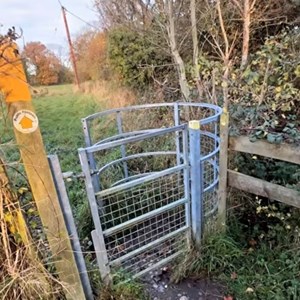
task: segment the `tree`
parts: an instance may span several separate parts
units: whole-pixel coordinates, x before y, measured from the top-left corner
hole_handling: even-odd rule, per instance
[[[212,61],[221,63],[223,67],[222,78],[224,99],[229,100],[226,91],[231,69],[239,64],[242,70],[246,68],[249,60],[249,56],[257,51],[268,36],[276,35],[286,27],[292,27],[299,23],[299,0],[208,0],[94,0],[95,6],[99,13],[100,18],[108,31],[123,27],[127,30],[141,35],[161,52],[165,52],[174,61],[171,77],[177,76],[176,80],[165,80],[160,77],[159,81],[180,89],[182,95],[187,100],[196,95],[200,96],[204,93],[209,96],[207,101],[217,101],[216,95],[218,91],[214,90],[216,85],[215,74],[204,74],[200,67],[203,59],[209,64]],[[167,74],[166,70],[158,64],[153,64],[153,68],[159,68],[162,74]]]
[[[165,7],[165,13],[167,17],[166,28],[169,40],[168,40],[173,58],[176,65],[176,67],[179,79],[180,88],[185,100],[188,101],[190,100],[190,90],[187,81],[185,64],[178,50],[178,45],[176,35],[175,21],[174,12],[174,5],[173,0],[166,0]]]
[[[190,88],[188,84],[185,63],[180,53],[179,48],[178,36],[180,36],[177,31],[176,21],[178,14],[182,13],[181,7],[182,9],[181,1],[165,0],[167,1],[158,0],[154,1],[132,0],[111,1],[103,0],[95,0],[95,5],[99,12],[101,17],[105,21],[102,23],[109,24],[108,28],[114,27],[119,25],[126,26],[128,29],[133,30],[140,34],[147,37],[147,39],[157,47],[163,47],[159,40],[153,36],[160,35],[164,37],[165,41],[163,46],[165,46],[164,51],[169,53],[173,60],[178,77],[178,81],[182,95],[186,101],[190,101]]]
[[[26,61],[26,65],[30,83],[34,85],[47,85],[58,84],[60,79],[63,66],[60,61],[53,52],[46,48],[46,46],[40,42],[31,42],[26,44],[23,51],[23,56]]]
[[[196,8],[196,1],[194,0],[190,0],[190,6],[191,22],[192,30],[191,28],[192,33],[193,49],[193,69],[194,67],[193,73],[196,84],[198,90],[199,98],[201,98],[203,94],[203,88],[201,85],[201,80],[200,76],[198,60],[199,56],[199,50],[198,33],[197,29]]]
[[[81,81],[91,80],[95,80],[103,78],[106,79],[109,72],[107,56],[107,38],[105,33],[103,32],[92,30],[87,30],[80,33],[77,37],[74,42],[74,50],[76,58],[78,71]]]
[[[107,29],[112,27],[116,25],[120,25],[128,27],[136,26],[138,28],[151,26],[152,21],[153,17],[153,11],[155,6],[155,2],[159,1],[143,0],[94,0],[94,4],[96,8],[99,13],[102,23],[102,27]]]

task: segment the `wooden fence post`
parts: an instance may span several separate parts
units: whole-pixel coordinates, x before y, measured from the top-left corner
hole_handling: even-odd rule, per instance
[[[229,128],[229,114],[227,108],[223,108],[223,112],[221,116],[220,125],[220,148],[219,171],[219,191],[218,214],[218,223],[221,230],[224,231],[226,228],[226,209],[227,187],[227,179],[228,157],[228,150]]]
[[[53,259],[60,281],[64,283],[66,287],[66,295],[67,299],[85,299],[84,291],[82,286],[70,240],[55,188],[44,147],[38,124],[38,119],[34,112],[29,89],[26,79],[22,63],[19,55],[17,45],[13,42],[8,40],[0,45],[0,87],[4,95],[8,108],[9,116],[13,122],[15,135],[20,151],[26,174],[32,190],[33,195],[49,244]]]

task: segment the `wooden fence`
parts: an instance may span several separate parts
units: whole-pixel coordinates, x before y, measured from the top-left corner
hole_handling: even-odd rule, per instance
[[[300,208],[300,192],[289,188],[250,176],[231,170],[227,170],[228,182],[228,186],[236,188],[240,190],[264,197],[279,201],[286,204]],[[248,137],[229,138],[229,150],[234,151],[248,153],[284,161],[300,165],[300,147],[287,144],[271,144],[265,141],[258,141],[254,143],[250,142]]]

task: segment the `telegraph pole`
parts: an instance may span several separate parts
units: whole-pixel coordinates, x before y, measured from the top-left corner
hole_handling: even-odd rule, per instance
[[[64,22],[67,36],[68,41],[69,45],[71,59],[74,71],[75,77],[75,82],[79,89],[80,87],[80,83],[78,75],[77,68],[74,51],[73,48],[70,33],[67,21],[66,14],[66,10],[64,6],[61,6],[63,17]]]

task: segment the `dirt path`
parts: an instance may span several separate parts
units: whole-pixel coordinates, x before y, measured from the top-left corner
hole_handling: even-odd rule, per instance
[[[187,279],[178,284],[174,284],[170,282],[170,278],[168,272],[159,271],[148,275],[144,280],[146,289],[148,291],[151,300],[216,300],[223,299],[224,295],[224,287],[220,284],[207,280],[199,280]]]

